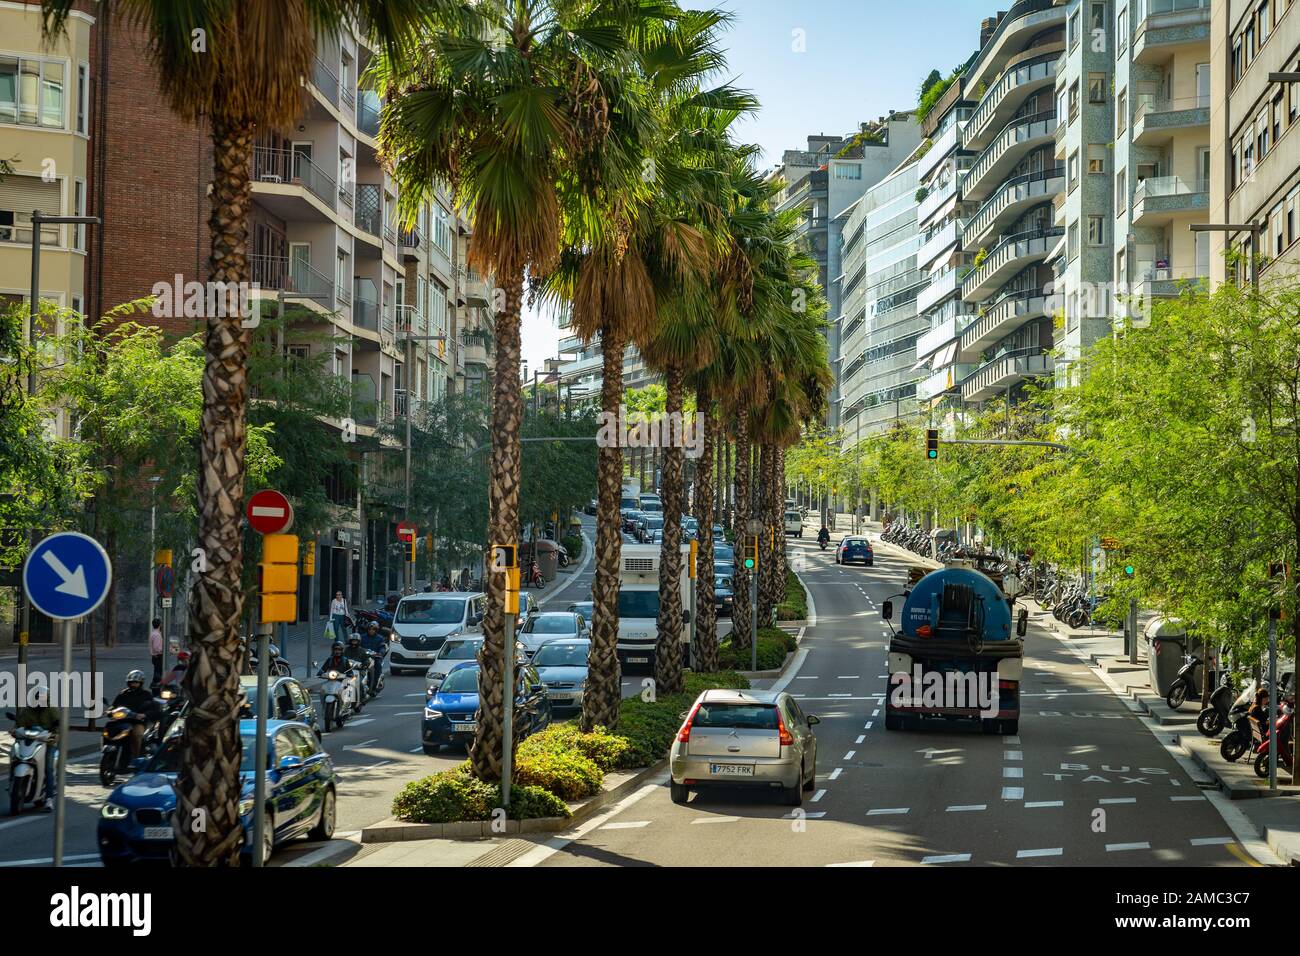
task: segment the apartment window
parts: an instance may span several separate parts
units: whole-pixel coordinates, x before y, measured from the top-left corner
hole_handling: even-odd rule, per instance
[[[0,122],[60,129],[64,127],[65,93],[64,62],[0,54]]]
[[[0,179],[0,241],[30,243],[32,236],[31,215],[37,209],[53,214],[62,214],[61,183],[57,181],[46,183],[40,176],[14,175]],[[59,226],[43,226],[41,242],[46,245],[59,245]]]
[[[88,85],[88,64],[80,63],[77,68],[76,113],[76,132],[83,135],[87,134],[89,96]]]
[[[434,244],[439,249],[450,259],[451,253],[452,232],[448,213],[441,205],[435,204],[433,209],[434,215]]]
[[[1127,7],[1119,11],[1117,18],[1117,34],[1116,41],[1118,45],[1118,51],[1122,53],[1127,48],[1128,36],[1128,14]]]
[[[1064,125],[1067,121],[1068,100],[1066,88],[1062,87],[1057,92],[1057,104],[1056,108],[1058,125]]]
[[[1295,186],[1287,196],[1286,226],[1288,246],[1297,240],[1297,216],[1300,210],[1296,207],[1300,206],[1300,186]]]
[[[1087,221],[1087,240],[1089,245],[1094,246],[1100,246],[1104,244],[1105,240],[1105,230],[1104,217],[1097,215],[1089,215]]]
[[[1079,224],[1077,220],[1069,225],[1068,230],[1067,252],[1069,260],[1073,261],[1078,258],[1079,252]]]
[[[855,163],[840,163],[835,165],[835,178],[846,180],[860,180],[862,177],[862,171],[861,164]]]
[[[1127,271],[1127,250],[1116,252],[1116,267],[1115,272],[1118,290],[1122,293],[1127,291],[1126,287]]]
[[[1104,103],[1105,99],[1106,85],[1107,77],[1105,73],[1098,73],[1094,72],[1089,74],[1088,85],[1088,98],[1090,103],[1097,104]]]
[[[1116,175],[1116,186],[1115,203],[1117,215],[1126,210],[1127,204],[1126,170],[1120,170]]]
[[[349,258],[347,253],[342,250],[338,250],[336,261],[336,274],[335,279],[336,289],[343,294],[349,293],[351,288]]]
[[[1127,125],[1127,89],[1120,91],[1117,97],[1116,104],[1116,113],[1117,137],[1125,132]]]
[[[1257,7],[1259,27],[1259,44],[1262,47],[1269,37],[1271,24],[1270,7],[1269,0],[1266,0]]]
[[[1273,238],[1272,256],[1279,256],[1286,247],[1285,232],[1284,201],[1279,201],[1271,212],[1269,221]]]
[[[1094,32],[1100,30],[1104,30],[1106,25],[1106,4],[1103,2],[1092,2],[1090,5],[1090,31]]]
[[[1089,144],[1087,154],[1088,172],[1091,174],[1104,174],[1106,170],[1106,160],[1107,148],[1105,145]]]
[[[1068,188],[1071,193],[1077,188],[1079,180],[1079,174],[1080,154],[1077,149],[1069,156],[1067,169],[1068,173]]]
[[[1271,118],[1273,143],[1275,143],[1280,139],[1282,131],[1281,127],[1281,123],[1283,112],[1283,93],[1280,89],[1275,96],[1271,104]]]
[[[1253,61],[1257,50],[1255,43],[1255,29],[1253,23],[1246,28],[1243,37],[1243,47],[1245,58],[1244,67],[1248,68]]]
[[[1079,81],[1075,81],[1069,88],[1069,118],[1072,123],[1077,118],[1079,111],[1080,89]]]
[[[79,179],[74,181],[74,215],[83,217],[86,213],[86,190],[85,181]],[[78,251],[85,252],[85,226],[78,224],[71,225],[72,233],[72,247]]]
[[[1078,46],[1080,40],[1081,28],[1081,12],[1077,9],[1071,16],[1069,22],[1069,40],[1071,51]]]
[[[1262,162],[1268,153],[1270,146],[1270,136],[1267,110],[1261,110],[1256,119],[1255,127],[1257,139],[1257,161]]]

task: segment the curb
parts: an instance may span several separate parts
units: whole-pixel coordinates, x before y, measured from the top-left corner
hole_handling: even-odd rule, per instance
[[[443,839],[480,839],[506,835],[563,831],[581,822],[609,803],[621,798],[644,783],[646,779],[662,771],[667,764],[667,757],[639,771],[612,789],[604,790],[580,803],[567,818],[549,817],[520,820],[506,820],[504,830],[492,821],[463,821],[440,824],[411,824],[387,821],[362,829],[360,836],[361,845],[418,840]]]

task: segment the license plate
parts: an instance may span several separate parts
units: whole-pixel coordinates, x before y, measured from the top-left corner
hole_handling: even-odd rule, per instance
[[[648,663],[649,660],[648,657],[629,657],[628,660],[629,663]]]
[[[549,695],[553,701],[572,701],[574,696],[572,693],[560,692],[551,692]]]
[[[473,732],[476,728],[476,722],[470,721],[472,722],[458,722],[453,724],[453,730],[457,732]]]
[[[174,831],[172,827],[168,826],[166,827],[144,827],[143,834],[145,840],[174,840]]]
[[[754,769],[753,765],[730,764],[710,764],[710,773],[717,776],[748,776],[752,777],[754,773]]]

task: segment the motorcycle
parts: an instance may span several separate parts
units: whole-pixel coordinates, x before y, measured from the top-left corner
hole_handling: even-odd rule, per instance
[[[1225,672],[1218,687],[1211,693],[1208,707],[1202,709],[1197,719],[1197,729],[1204,736],[1214,738],[1228,725],[1233,698],[1233,689],[1229,675]]]
[[[320,688],[323,731],[328,732],[333,728],[342,726],[346,720],[358,711],[358,692],[359,678],[354,668],[345,671],[331,670],[324,675],[325,679]]]
[[[824,551],[828,547],[829,543],[829,538],[819,538],[818,541],[820,550]]]
[[[1166,702],[1170,709],[1178,711],[1189,695],[1195,693],[1195,670],[1203,664],[1202,660],[1194,655],[1184,654],[1185,663],[1178,672],[1166,695]]]
[[[384,664],[386,656],[386,652],[366,650],[371,662],[370,683],[370,696],[374,697],[381,693],[385,685],[385,671]]]
[[[30,728],[16,728],[12,731],[14,740],[10,756],[9,787],[9,814],[16,817],[27,804],[34,804],[44,801],[46,752],[55,735],[54,731],[38,727]],[[11,721],[16,719],[14,713],[8,711],[6,715]]]
[[[1235,762],[1252,747],[1253,731],[1248,714],[1258,686],[1252,681],[1237,697],[1228,713],[1227,722],[1231,729],[1221,742],[1220,754],[1223,759],[1229,762]]]
[[[107,722],[102,733],[102,750],[99,771],[101,786],[111,790],[118,775],[127,775],[130,770],[130,736],[135,726],[145,724],[146,728],[139,755],[144,756],[157,749],[160,738],[158,731],[158,721],[148,714],[133,711],[125,707],[115,707],[106,714]]]
[[[1292,755],[1291,738],[1294,707],[1294,701],[1282,704],[1280,715],[1276,719],[1273,733],[1261,741],[1256,750],[1256,757],[1254,763],[1254,771],[1257,777],[1267,778],[1269,774],[1270,751],[1274,741],[1278,741],[1278,767],[1290,772],[1292,768]]]
[[[524,584],[528,586],[539,588],[544,587],[544,579],[539,565],[534,562],[529,566]]]

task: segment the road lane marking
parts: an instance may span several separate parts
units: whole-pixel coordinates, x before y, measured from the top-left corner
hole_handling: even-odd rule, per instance
[[[1020,745],[1020,739],[1018,735],[1012,735],[1008,736],[1003,736],[1003,744],[1011,744]]]
[[[814,803],[818,802],[823,798],[827,791],[824,789],[818,789],[809,801]]]
[[[1054,856],[1063,856],[1063,848],[1057,848],[1049,848],[1025,850],[1018,851],[1016,855],[1016,859],[1023,859]]]
[[[986,804],[981,804],[977,805],[960,805],[950,806],[946,808],[946,812],[984,811],[988,808]]]
[[[1023,768],[1019,767],[1002,767],[1002,776],[1005,778],[1023,778],[1024,774]]]
[[[851,679],[853,680],[860,679],[860,675],[839,675],[836,679]]]
[[[1176,802],[1187,801],[1202,801],[1206,799],[1203,795],[1196,795],[1192,796],[1171,796],[1169,799]]]
[[[969,862],[971,858],[971,854],[968,853],[964,854],[957,854],[935,855],[924,857],[921,861],[922,865],[931,864],[938,864],[958,862]]]
[[[417,715],[421,714],[423,711],[407,711],[395,713],[393,716],[398,717]]]
[[[867,811],[867,816],[893,815],[903,815],[908,813],[911,808],[878,808]]]
[[[827,867],[873,867],[875,860],[867,860],[865,861],[861,861],[838,863],[834,863],[826,864]]]
[[[612,822],[605,824],[601,829],[626,829],[643,828],[649,826],[651,821]]]
[[[873,709],[871,716],[874,718],[874,717],[878,716],[880,711],[878,707],[877,709]]]
[[[1024,808],[1038,808],[1063,807],[1063,801],[1059,800],[1053,801],[1031,801],[1024,804]]]
[[[1105,798],[1099,799],[1098,803],[1102,805],[1115,804],[1137,804],[1137,797],[1123,797],[1121,798]]]
[[[418,753],[423,750],[423,746],[413,748],[408,751],[410,753]]]
[[[1023,760],[1023,751],[1008,750],[1004,752],[1004,760],[1011,761],[1018,761]]]
[[[853,695],[845,693],[846,694],[833,693],[835,694],[828,694],[827,697],[829,699],[840,699],[849,698]]]
[[[363,748],[378,742],[378,738],[374,738],[355,744],[346,745],[341,749],[346,750],[353,750]]]
[[[1212,837],[1210,838],[1192,838],[1189,843],[1194,846],[1225,845],[1233,844],[1237,841],[1231,837]]]
[[[827,779],[831,781],[838,779],[838,778],[842,772],[842,768],[837,767],[830,773]]]
[[[49,865],[53,862],[52,858],[35,858],[29,859],[0,861],[0,868],[7,867],[42,865]],[[100,858],[98,853],[91,854],[66,855],[62,858],[64,862],[88,860],[96,860]]]
[[[385,759],[373,764],[369,765],[366,769],[374,770],[392,763],[392,760]]]
[[[693,825],[722,824],[738,822],[741,818],[738,816],[727,816],[721,817],[702,818],[691,821]]]
[[[865,739],[865,735],[859,735],[854,742],[857,744],[862,744]]]
[[[1107,852],[1117,852],[1144,849],[1150,849],[1150,842],[1141,842],[1106,844],[1105,848]]]
[[[375,718],[367,717],[357,720],[349,720],[346,726],[353,727],[361,726],[373,721]]]
[[[31,815],[27,816],[21,816],[15,819],[0,823],[0,830],[2,830],[23,824],[30,823],[42,818],[42,815]]]
[[[869,721],[864,725],[864,729],[868,730],[872,728],[873,724],[873,722]]]
[[[1022,800],[1024,796],[1024,792],[1023,787],[1003,787],[1001,794],[1003,800]]]

